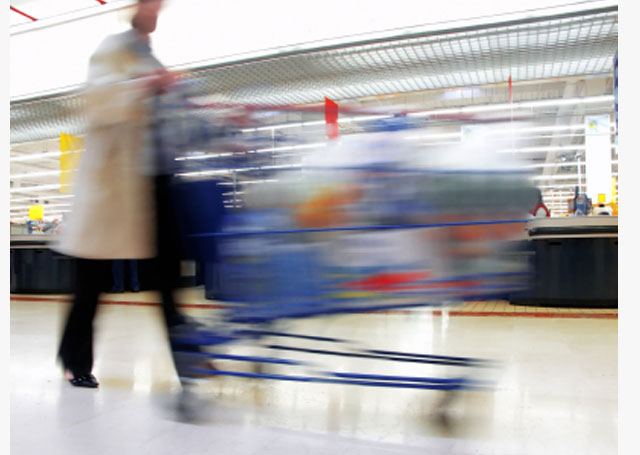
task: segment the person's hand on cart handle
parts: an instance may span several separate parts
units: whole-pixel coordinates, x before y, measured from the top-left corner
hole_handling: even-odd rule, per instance
[[[178,78],[177,75],[164,69],[150,73],[146,73],[141,76],[145,81],[145,86],[152,94],[162,94],[166,93],[170,86],[177,82]]]

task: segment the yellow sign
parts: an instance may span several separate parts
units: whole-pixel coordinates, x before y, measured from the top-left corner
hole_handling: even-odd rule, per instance
[[[60,193],[64,193],[67,194],[72,192],[72,186],[76,171],[79,165],[82,150],[84,146],[82,138],[62,133],[60,135],[60,148],[61,152],[60,161]]]
[[[43,205],[34,205],[29,207],[29,219],[34,220],[42,220],[43,218],[43,214],[44,210]]]
[[[612,200],[610,204],[607,204],[612,207],[612,214],[615,216],[619,215],[618,214],[618,203],[617,184],[617,179],[614,175],[612,178]]]

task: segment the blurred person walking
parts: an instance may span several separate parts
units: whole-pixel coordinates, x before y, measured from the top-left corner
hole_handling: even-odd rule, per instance
[[[99,384],[93,373],[93,324],[100,294],[109,290],[112,259],[140,259],[155,258],[157,283],[154,287],[161,292],[164,317],[168,330],[185,324],[186,318],[178,312],[172,295],[179,278],[179,238],[169,190],[168,170],[163,165],[168,158],[160,156],[156,146],[156,133],[153,127],[155,100],[173,83],[173,78],[153,55],[149,43],[149,35],[155,31],[163,0],[137,0],[131,30],[107,37],[91,57],[86,94],[86,110],[88,125],[85,146],[75,184],[76,202],[57,250],[77,259],[76,290],[63,332],[58,353],[68,380],[74,386],[96,388]]]

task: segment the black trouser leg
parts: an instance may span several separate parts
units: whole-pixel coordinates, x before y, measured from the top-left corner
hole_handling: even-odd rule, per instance
[[[170,333],[169,341],[172,353],[172,357],[176,371],[181,379],[192,375],[188,370],[194,365],[198,358],[184,351],[200,352],[199,346],[179,343],[175,327],[186,321],[184,317],[178,311],[173,292],[179,286],[180,274],[181,246],[181,239],[171,192],[171,181],[169,176],[158,176],[155,180],[155,196],[157,224],[156,236],[157,244],[156,272],[158,281],[157,288],[161,294],[163,311],[167,329]]]
[[[161,294],[163,311],[167,327],[175,325],[180,320],[173,293],[178,286],[180,277],[180,237],[171,193],[170,176],[157,176],[155,180],[156,233],[156,240],[157,256],[155,261],[156,267],[157,288]]]
[[[111,280],[111,260],[96,260],[76,259],[76,265],[75,294],[67,318],[58,353],[64,367],[69,370],[76,376],[83,375],[91,372],[93,364],[93,322],[96,312],[100,293],[105,291],[105,288]]]

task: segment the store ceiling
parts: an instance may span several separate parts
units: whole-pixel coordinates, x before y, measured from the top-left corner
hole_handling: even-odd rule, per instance
[[[48,19],[70,13],[84,10],[89,11],[90,8],[97,8],[108,3],[113,4],[122,3],[123,0],[59,0],[55,1],[49,0],[10,0],[10,4],[11,8],[9,17],[10,21],[10,26],[14,26],[29,23],[38,20]]]
[[[276,56],[199,69],[189,73],[186,78],[192,81],[195,95],[207,96],[212,101],[235,104],[272,105],[304,104],[322,102],[325,96],[335,100],[346,100],[370,96],[487,84],[506,83],[510,76],[515,83],[554,78],[611,74],[618,40],[617,9],[609,7],[587,13],[498,24],[422,36],[406,37]],[[78,135],[85,129],[81,112],[82,101],[76,92],[11,103],[11,143],[17,143],[54,137],[62,131]]]
[[[613,7],[562,16],[537,18],[449,31],[445,33],[427,34],[312,50],[197,69],[188,74],[194,93],[208,102],[260,105],[265,106],[321,103],[326,95],[342,105],[382,109],[399,105],[411,110],[427,110],[450,107],[509,102],[507,84],[510,75],[513,81],[513,101],[569,98],[611,94],[612,64],[618,41],[618,9]],[[11,103],[11,131],[12,157],[59,150],[57,138],[61,132],[80,135],[84,132],[81,97],[74,92]],[[16,192],[14,187],[54,185],[59,176],[41,174],[59,168],[59,158],[54,156],[31,162],[11,162],[13,192],[11,198],[23,199],[30,194]],[[586,114],[612,114],[613,102],[593,105],[565,107],[555,106],[529,111],[546,124],[572,124],[583,122]],[[583,144],[584,136],[560,137],[547,135],[535,143],[542,145]],[[530,157],[532,162],[553,164],[562,159],[572,161],[576,157],[549,153]],[[65,3],[33,0],[11,1],[12,6],[27,8],[30,4],[35,15],[36,5]],[[576,168],[539,167],[540,175],[554,175],[560,172],[576,173]],[[301,121],[320,118],[314,115],[288,113],[284,117]],[[92,0],[76,0],[73,7],[91,7]],[[57,194],[55,188],[36,191],[41,196]],[[557,179],[556,184],[574,183]],[[354,125],[344,125],[345,133]],[[297,134],[293,130],[278,134]]]

